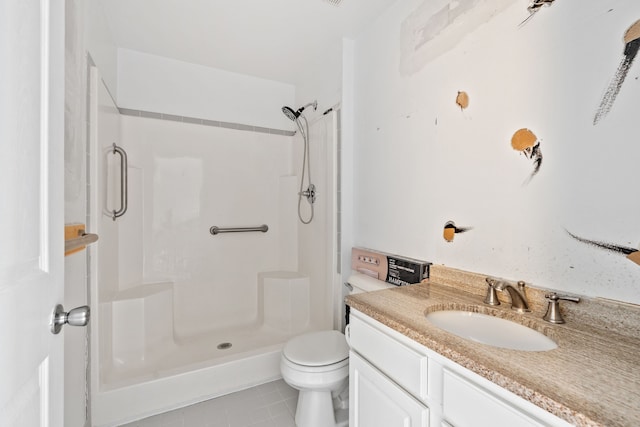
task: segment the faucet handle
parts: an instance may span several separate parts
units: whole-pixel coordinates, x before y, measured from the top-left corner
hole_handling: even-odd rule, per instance
[[[547,299],[552,301],[563,300],[575,302],[577,303],[580,302],[580,298],[578,297],[567,295],[560,295],[554,292],[552,292],[545,295]]]
[[[486,280],[488,286],[487,291],[486,298],[485,296],[484,303],[486,304],[496,306],[501,304],[498,298],[495,286],[500,282],[496,281],[498,280],[488,277],[484,280]]]
[[[566,295],[560,295],[554,292],[552,292],[545,295],[546,300],[547,298],[548,304],[547,311],[543,317],[544,320],[555,324],[561,324],[566,323],[560,312],[559,305],[559,301],[562,300],[571,301],[577,303],[580,301],[580,298],[572,296]]]

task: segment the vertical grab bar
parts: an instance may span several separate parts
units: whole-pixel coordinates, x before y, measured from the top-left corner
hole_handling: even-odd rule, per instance
[[[120,192],[120,209],[116,210],[113,210],[113,214],[112,218],[115,222],[117,218],[123,216],[127,210],[128,204],[128,175],[127,173],[128,163],[126,151],[122,148],[113,143],[113,154],[119,154],[121,159],[121,169]]]

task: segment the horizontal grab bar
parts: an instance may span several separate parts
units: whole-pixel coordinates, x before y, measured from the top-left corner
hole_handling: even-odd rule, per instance
[[[210,234],[215,235],[222,233],[248,232],[261,232],[266,233],[268,230],[268,225],[264,224],[256,227],[231,227],[223,228],[216,226],[212,226],[210,229]]]

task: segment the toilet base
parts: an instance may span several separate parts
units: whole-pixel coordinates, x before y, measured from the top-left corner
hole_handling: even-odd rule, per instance
[[[348,408],[343,408],[335,410],[336,427],[348,427],[349,419],[349,412]]]
[[[296,427],[348,427],[348,408],[338,408],[334,410],[333,399],[330,391],[322,391],[307,390],[299,392],[297,408],[295,416]]]

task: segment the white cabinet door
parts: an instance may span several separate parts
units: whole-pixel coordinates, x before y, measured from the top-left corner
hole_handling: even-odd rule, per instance
[[[350,355],[350,427],[427,427],[429,423],[429,410],[365,361],[356,353],[352,351]]]
[[[64,170],[64,0],[2,0],[0,4],[0,191],[0,350],[0,427],[31,427],[38,426],[59,427],[63,425],[63,352],[64,334],[52,335],[49,324],[54,307],[63,302],[64,258],[63,176]]]

